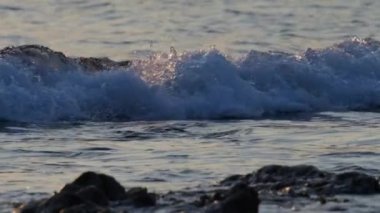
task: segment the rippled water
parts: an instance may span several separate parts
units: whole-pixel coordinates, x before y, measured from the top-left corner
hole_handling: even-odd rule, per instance
[[[133,63],[133,71],[139,74],[138,84],[128,73],[100,74],[95,76],[65,74],[50,76],[35,83],[25,71],[11,62],[0,60],[0,95],[0,118],[8,121],[0,122],[0,211],[9,212],[10,203],[40,197],[59,189],[83,171],[94,170],[111,174],[126,186],[143,185],[160,192],[216,182],[230,174],[247,173],[267,164],[311,164],[330,171],[358,171],[380,176],[380,116],[378,112],[380,84],[380,56],[379,45],[356,40],[340,43],[351,36],[379,38],[379,0],[336,0],[326,1],[262,0],[154,1],[144,0],[128,1],[116,0],[18,1],[2,0],[0,4],[0,46],[38,43],[73,56],[105,56],[115,59],[147,59]],[[375,201],[379,196],[354,197],[348,212],[376,212],[380,207]],[[90,117],[106,106],[116,115],[137,115],[133,121],[107,119],[110,115],[95,119],[87,119],[80,110],[91,110]],[[261,208],[263,212],[286,212],[292,209],[264,204]],[[173,62],[169,56],[158,52],[168,52],[172,45],[184,57]],[[130,102],[147,104],[149,108],[130,110]],[[324,212],[327,206],[307,206],[307,211]],[[157,113],[161,106],[166,114],[155,114],[155,119],[144,119],[147,113]],[[252,110],[267,112],[271,117],[252,116]],[[267,55],[261,52],[267,50],[289,52]],[[258,90],[253,96],[247,84]],[[282,110],[301,113],[294,114],[281,114]],[[108,90],[104,90],[104,84],[114,85]],[[177,90],[166,90],[169,83]],[[305,51],[309,47],[326,49]],[[352,109],[365,109],[361,112],[351,112]],[[163,89],[168,93],[155,95]],[[172,62],[184,66],[172,67]],[[172,71],[174,77],[162,71]],[[228,120],[230,114],[238,120]]]
[[[126,186],[144,185],[156,191],[165,191],[211,183],[221,180],[229,174],[246,173],[268,164],[311,164],[330,171],[340,172],[345,171],[358,171],[379,176],[380,145],[378,131],[380,123],[379,113],[347,112],[349,113],[323,113],[311,116],[305,115],[280,119],[217,121],[188,121],[97,123],[62,123],[51,125],[39,125],[27,124],[23,125],[3,124],[1,131],[0,167],[1,189],[0,200],[14,202],[44,195],[35,193],[49,193],[62,187],[63,183],[69,182],[83,171],[90,170],[105,172],[113,175]],[[375,203],[367,201],[379,197],[367,195],[367,200],[359,197],[351,202],[353,212],[374,212],[379,206]],[[264,205],[261,209],[265,212],[290,211],[291,209]],[[326,206],[313,205],[308,207],[310,211],[325,211]]]
[[[202,49],[214,45],[219,49],[230,54],[236,54],[247,53],[250,49],[264,50],[300,51],[309,47],[318,48],[327,46],[341,41],[345,38],[352,36],[380,38],[377,34],[380,28],[378,10],[380,2],[375,0],[342,0],[320,1],[278,0],[209,0],[205,1],[171,0],[154,1],[146,0],[135,0],[131,1],[117,0],[108,1],[104,0],[68,0],[64,1],[54,0],[37,0],[19,1],[3,0],[0,4],[1,29],[0,36],[0,46],[16,45],[28,43],[39,43],[72,55],[81,56],[106,56],[118,59],[123,59],[131,57],[139,57],[149,51],[167,51],[171,45],[181,51]]]

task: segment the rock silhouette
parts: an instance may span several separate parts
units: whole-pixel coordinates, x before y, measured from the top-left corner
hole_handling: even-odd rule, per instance
[[[159,194],[148,192],[148,188],[140,187],[134,187],[127,190],[111,176],[93,172],[84,172],[71,183],[65,185],[62,190],[48,198],[30,202],[17,207],[14,212],[25,213],[37,213],[41,212],[62,213],[82,212],[86,213],[127,212],[133,212],[137,209],[147,212],[176,212],[233,213],[258,213],[260,203],[270,202],[280,204],[287,201],[302,198],[314,202],[324,204],[328,202],[339,202],[334,196],[341,194],[350,194],[361,195],[380,194],[380,186],[378,178],[359,172],[351,172],[335,173],[324,171],[309,165],[288,166],[276,165],[269,165],[261,168],[255,172],[244,175],[233,175],[226,178],[219,183],[208,187],[194,188]]]

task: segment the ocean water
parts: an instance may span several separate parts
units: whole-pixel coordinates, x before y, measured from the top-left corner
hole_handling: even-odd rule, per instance
[[[52,58],[37,59],[32,67],[25,65],[20,58],[0,57],[0,212],[10,212],[11,202],[20,202],[45,196],[60,188],[84,171],[91,170],[112,174],[125,186],[143,185],[158,192],[163,192],[214,183],[232,174],[249,173],[267,164],[310,164],[332,172],[359,171],[380,177],[380,113],[380,46],[379,1],[363,0],[298,1],[294,0],[265,0],[151,1],[147,0],[123,1],[77,0],[57,1],[18,1],[2,0],[0,4],[0,47],[28,44],[39,44],[75,57],[108,57],[115,60],[133,60],[129,68],[90,73],[76,68],[71,64],[56,64]],[[352,202],[341,204],[348,212],[378,212],[378,196],[351,197]],[[295,208],[276,206],[264,203],[260,212],[292,212]],[[310,205],[299,207],[307,212],[326,212],[331,206]]]

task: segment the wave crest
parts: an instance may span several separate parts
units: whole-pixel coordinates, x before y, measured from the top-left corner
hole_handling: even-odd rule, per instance
[[[161,119],[205,119],[236,118],[256,118],[267,115],[276,115],[280,113],[328,111],[335,110],[372,110],[380,105],[380,41],[354,38],[324,49],[309,49],[298,55],[280,52],[266,52],[252,51],[240,59],[232,59],[215,49],[178,53],[173,49],[168,53],[158,53],[145,60],[117,62],[104,58],[71,58],[43,47],[31,49],[18,47],[7,48],[0,51],[0,118],[5,120],[34,122],[39,121],[80,120],[138,120]]]

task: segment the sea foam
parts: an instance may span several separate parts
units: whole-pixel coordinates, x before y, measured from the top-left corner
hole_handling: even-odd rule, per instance
[[[49,58],[35,59],[33,65],[23,63],[18,57],[0,57],[0,119],[14,121],[37,122],[68,120],[93,120],[98,121],[121,120],[210,119],[239,118],[259,118],[263,116],[274,116],[285,113],[357,110],[375,110],[380,104],[380,42],[370,39],[354,38],[323,49],[309,49],[299,54],[292,54],[281,52],[265,52],[253,51],[239,59],[230,58],[216,49],[178,53],[173,49],[168,53],[157,53],[144,60],[134,60],[130,66],[122,69],[112,68],[99,72],[88,72],[71,64],[56,66]]]

